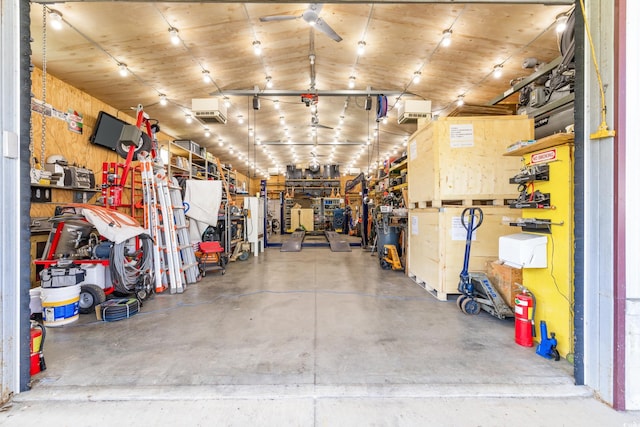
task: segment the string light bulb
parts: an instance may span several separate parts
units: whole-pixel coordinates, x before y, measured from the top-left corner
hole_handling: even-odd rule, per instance
[[[261,42],[257,40],[252,43],[254,54],[258,56],[261,55],[262,51]]]
[[[185,119],[186,123],[191,124],[193,121],[192,115],[190,114],[185,114]]]
[[[443,31],[441,44],[443,47],[447,47],[451,45],[452,39],[451,40],[452,35],[452,31],[451,29],[447,29]]]
[[[237,118],[239,124],[243,124],[244,123],[244,119],[242,115],[238,115]]]
[[[421,73],[420,71],[416,71],[415,73],[414,71],[413,80],[412,78],[413,83],[419,83],[421,78]]]
[[[350,76],[349,79],[348,86],[351,90],[352,89],[355,87],[355,83],[356,77],[354,76]]]
[[[160,94],[160,105],[165,106],[166,106],[168,102],[167,97],[165,94]]]
[[[266,79],[266,87],[270,89],[273,87],[273,82],[271,76],[267,76]]]
[[[225,107],[225,108],[229,108],[231,105],[230,101],[228,97],[224,97],[223,99],[223,103]]]
[[[360,56],[364,54],[366,46],[366,42],[362,40],[358,42],[357,53]]]
[[[278,109],[279,111],[280,105],[278,100],[274,100],[274,107],[277,111]]]
[[[556,25],[555,29],[556,33],[560,34],[564,32],[567,28],[568,19],[567,14],[563,13],[557,16],[556,17]]]
[[[209,129],[207,127],[206,129],[205,127],[204,132],[205,137],[210,137],[211,135],[211,133]]]
[[[203,70],[202,73],[203,77],[203,81],[206,83],[211,83],[212,81],[212,79],[209,71],[207,70]]]
[[[119,70],[119,74],[123,77],[125,77],[127,76],[129,72],[128,73],[127,65],[124,63],[119,63],[118,66]]]
[[[55,10],[51,10],[49,13],[49,17],[52,28],[56,30],[60,30],[63,28],[63,24],[62,15],[61,13]]]
[[[499,78],[502,76],[503,72],[503,65],[501,64],[499,64],[494,66],[493,73],[494,78],[498,79]]]
[[[459,95],[456,102],[457,106],[462,106],[464,103],[464,95]]]
[[[178,30],[176,28],[170,27],[168,30],[172,44],[177,45],[180,43],[180,38],[178,34]]]

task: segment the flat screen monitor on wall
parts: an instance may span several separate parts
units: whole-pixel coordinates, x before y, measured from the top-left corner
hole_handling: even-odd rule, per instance
[[[93,144],[105,147],[115,151],[123,128],[127,123],[124,121],[103,111],[100,111],[97,118],[95,126],[89,140]]]

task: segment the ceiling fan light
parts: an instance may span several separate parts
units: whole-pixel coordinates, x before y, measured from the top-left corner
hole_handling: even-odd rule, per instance
[[[441,43],[443,47],[447,47],[451,45],[452,30],[448,29],[443,31],[443,34]]]

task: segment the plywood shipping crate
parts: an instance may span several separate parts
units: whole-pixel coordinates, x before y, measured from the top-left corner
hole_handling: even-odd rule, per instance
[[[468,205],[489,203],[499,205],[504,204],[504,199],[514,199],[517,195],[517,187],[509,183],[509,178],[517,174],[521,166],[520,157],[503,157],[506,148],[518,140],[530,140],[534,135],[533,121],[525,116],[486,116],[482,117],[463,117],[443,118],[431,122],[414,133],[409,142],[408,158],[409,206],[415,208],[434,207],[449,204],[461,204]]]
[[[448,295],[458,293],[459,276],[463,266],[466,241],[466,230],[461,223],[461,217],[464,207],[413,209],[409,211],[408,274],[413,280],[440,300],[447,300]],[[484,220],[480,227],[475,231],[471,246],[469,271],[486,271],[487,262],[498,259],[498,246],[499,236],[513,234],[513,227],[508,225],[508,219],[520,217],[522,211],[502,206],[482,206]]]
[[[513,309],[515,306],[515,297],[521,290],[523,279],[523,272],[522,268],[514,268],[498,260],[487,263],[486,269],[487,275],[491,282],[498,291],[505,302]]]

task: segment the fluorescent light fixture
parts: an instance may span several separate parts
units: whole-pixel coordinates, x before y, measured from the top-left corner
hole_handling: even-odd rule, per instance
[[[447,47],[451,45],[451,42],[452,30],[448,29],[443,31],[442,39],[441,44],[443,47]]]

